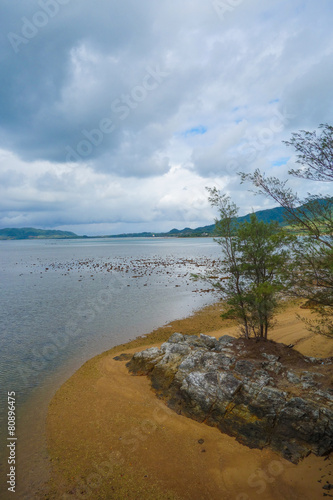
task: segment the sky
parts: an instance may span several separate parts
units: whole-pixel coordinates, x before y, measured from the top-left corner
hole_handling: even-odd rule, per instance
[[[74,231],[78,234],[100,235],[147,231],[157,232],[212,224],[217,213],[209,204],[206,188],[215,186],[239,205],[239,215],[275,206],[271,200],[252,194],[251,185],[241,184],[237,172],[251,172],[256,168],[285,180],[295,164],[294,151],[282,142],[299,130],[316,130],[321,123],[333,124],[333,59],[332,0],[182,0],[162,2],[157,0],[44,0],[34,1],[2,0],[0,8],[0,59],[1,63],[0,110],[0,227],[33,227]],[[328,194],[329,185],[291,178],[288,184],[304,198],[308,192]]]

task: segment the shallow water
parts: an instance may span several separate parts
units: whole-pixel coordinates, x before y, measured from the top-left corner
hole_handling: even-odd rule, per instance
[[[27,428],[33,426],[35,416],[45,413],[48,401],[55,389],[89,358],[114,346],[146,333],[172,320],[184,317],[217,298],[211,293],[201,291],[208,288],[207,284],[195,282],[191,279],[191,273],[202,272],[221,256],[219,247],[211,238],[185,239],[151,239],[36,240],[26,241],[0,241],[0,290],[1,300],[0,323],[1,327],[0,338],[1,348],[0,371],[1,401],[0,411],[1,425],[1,449],[5,451],[6,433],[5,424],[7,391],[15,391],[18,416],[17,436],[27,434]],[[29,454],[27,449],[24,454],[27,461]]]

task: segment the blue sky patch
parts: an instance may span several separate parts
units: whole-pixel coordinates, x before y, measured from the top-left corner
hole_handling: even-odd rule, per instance
[[[282,157],[272,162],[272,166],[281,166],[286,164],[290,158],[291,157]]]
[[[206,133],[207,131],[207,127],[200,125],[189,129],[182,133],[183,136],[186,137],[198,135],[202,135]]]

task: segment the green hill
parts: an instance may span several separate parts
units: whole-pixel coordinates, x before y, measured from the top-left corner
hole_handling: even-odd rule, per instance
[[[133,233],[107,236],[112,238],[121,237],[155,237],[153,236],[162,237],[192,237],[215,236],[215,224],[205,226],[192,229],[187,227],[181,230],[175,228],[168,232],[162,233]],[[263,210],[255,212],[256,216],[260,221],[269,222],[275,221],[282,225],[285,224],[284,215],[285,210],[281,207],[275,207],[277,208]],[[250,221],[250,214],[245,215],[247,216],[238,217],[237,220],[239,222]]]
[[[6,228],[0,230],[0,240],[9,239],[30,239],[55,238],[60,239],[89,238],[86,236],[79,236],[72,232],[55,230],[46,230],[31,228]],[[181,230],[174,228],[168,232],[158,233],[149,232],[120,234],[116,235],[100,236],[96,238],[120,238],[143,237],[194,237],[215,236],[215,224],[211,224],[203,227],[198,227],[194,229],[187,227]],[[266,222],[277,222],[282,225],[287,225],[284,216],[286,212],[284,208],[280,207],[274,207],[276,208],[262,210],[255,212],[258,220]],[[236,219],[239,222],[249,221],[251,213]],[[321,204],[326,200],[318,200]]]
[[[274,207],[276,208],[262,210],[255,212],[257,219],[266,223],[274,222],[278,222],[280,225],[285,226],[289,224],[286,219],[287,211],[282,207]],[[158,235],[160,236],[176,236],[180,237],[213,236],[215,235],[215,224],[213,224],[208,226],[200,227],[194,229],[186,228],[182,230],[173,229],[168,233],[164,233]],[[250,221],[251,214],[247,214],[247,215],[239,217],[235,221],[240,222]],[[323,199],[319,199],[316,201],[320,204],[327,204],[327,198]],[[303,209],[307,207],[311,201],[302,206]],[[311,216],[311,212],[307,213]],[[332,202],[332,199],[329,200]]]
[[[0,230],[0,239],[4,240],[5,239],[17,240],[20,239],[40,239],[44,238],[51,239],[58,238],[56,239],[75,238],[80,238],[75,233],[67,231],[53,230],[46,230],[31,228],[5,228]]]

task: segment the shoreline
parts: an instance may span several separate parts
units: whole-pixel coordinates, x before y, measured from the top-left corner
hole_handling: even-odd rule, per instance
[[[124,361],[117,361],[113,358],[121,353],[130,354],[151,346],[158,346],[176,331],[187,334],[203,333],[218,337],[224,334],[235,335],[238,327],[231,321],[222,321],[220,317],[221,302],[217,302],[198,311],[188,318],[177,320],[150,333],[115,347],[89,360],[62,385],[49,404],[47,423],[48,450],[52,471],[47,489],[40,492],[40,498],[67,498],[80,498],[187,499],[192,498],[250,500],[260,498],[267,500],[321,498],[323,493],[322,487],[333,472],[331,458],[309,456],[296,466],[288,462],[270,450],[249,449],[215,429],[172,412],[152,391],[147,377],[133,377],[128,372]],[[271,333],[270,339],[293,344],[303,354],[319,357],[333,356],[333,339],[320,338],[308,332],[295,316],[300,307],[289,303],[278,316],[279,324]],[[306,316],[311,313],[307,310],[300,310]]]

